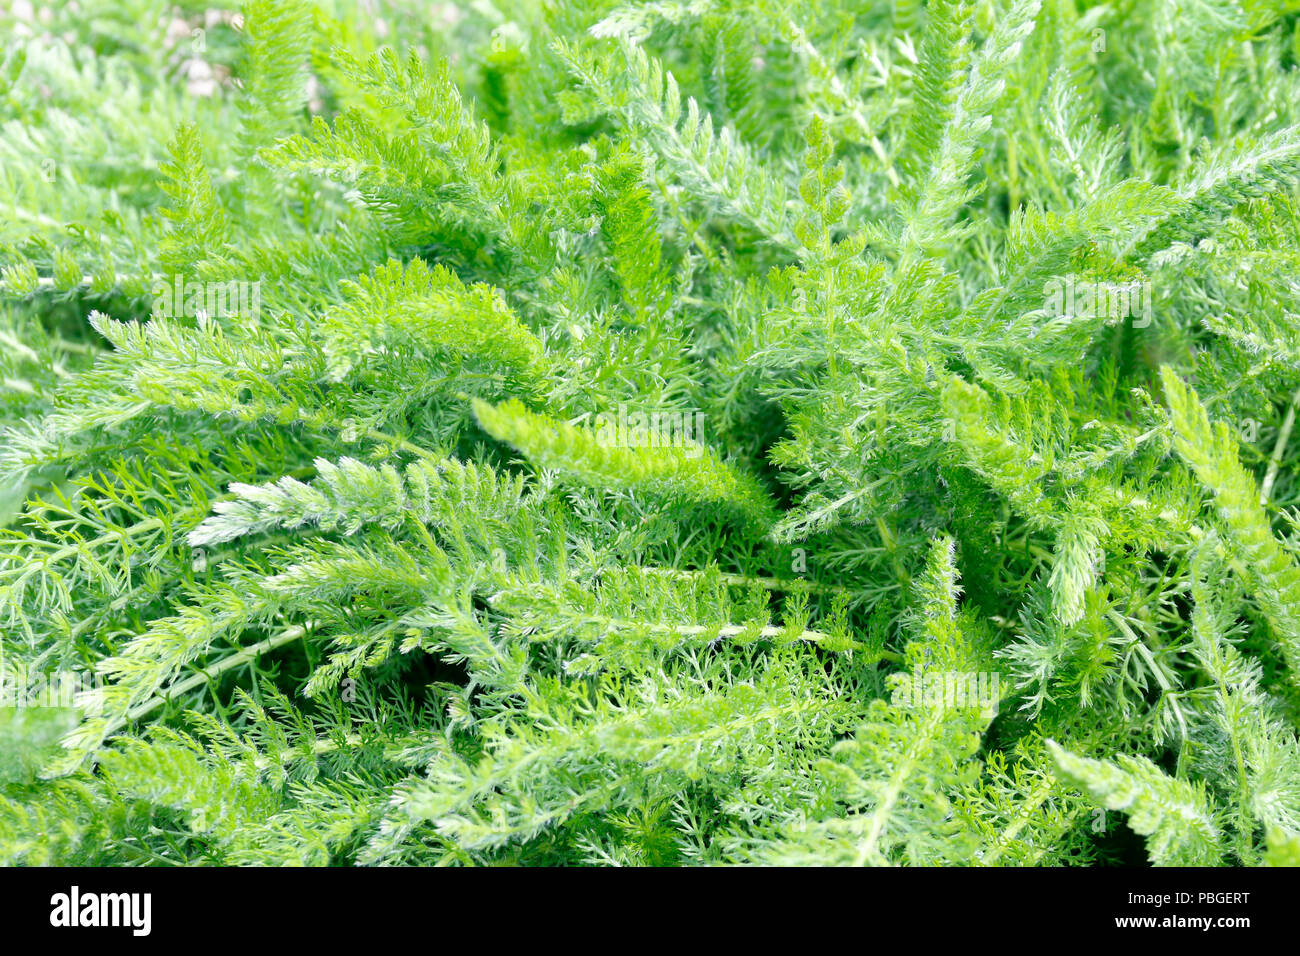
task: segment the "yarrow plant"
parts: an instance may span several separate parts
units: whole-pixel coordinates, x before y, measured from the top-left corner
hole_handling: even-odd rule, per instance
[[[888,2],[537,0],[428,4],[254,0],[240,10],[149,0],[82,0],[0,12],[0,673],[0,859],[11,864],[453,864],[1264,865],[1300,860],[1300,438],[1300,14],[1291,0],[895,0]],[[73,700],[42,692],[78,674]]]

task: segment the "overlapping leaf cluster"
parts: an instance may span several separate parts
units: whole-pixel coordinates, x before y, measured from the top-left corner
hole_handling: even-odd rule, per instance
[[[810,2],[531,0],[429,5],[253,0],[242,10],[145,0],[0,13],[0,681],[0,792],[0,861],[21,864],[1107,864],[1282,865],[1300,855],[1300,435],[1300,11],[1291,0]],[[33,696],[70,677],[77,696]]]

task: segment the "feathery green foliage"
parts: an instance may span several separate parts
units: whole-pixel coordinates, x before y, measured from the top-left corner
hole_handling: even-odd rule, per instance
[[[1300,229],[1300,22],[1293,2],[995,0],[396,3],[253,1],[241,10],[85,0],[0,13],[0,859],[8,864],[392,865],[396,864],[1295,865],[1300,851]]]

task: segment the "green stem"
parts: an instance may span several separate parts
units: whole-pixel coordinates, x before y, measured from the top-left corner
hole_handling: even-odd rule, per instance
[[[1296,390],[1288,406],[1287,412],[1270,457],[1267,472],[1260,489],[1260,505],[1266,505],[1271,495],[1272,489],[1278,475],[1282,460],[1296,419],[1297,407],[1300,403],[1300,390]]]
[[[296,625],[279,634],[247,647],[232,655],[188,677],[173,684],[165,690],[127,713],[125,721],[137,721],[170,700],[214,679],[222,673],[247,663],[259,656],[304,637],[307,632],[308,625]]]

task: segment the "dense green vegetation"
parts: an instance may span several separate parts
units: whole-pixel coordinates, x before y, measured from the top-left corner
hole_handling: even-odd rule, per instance
[[[1300,434],[1300,3],[1293,0],[828,0],[484,0],[472,3],[256,0],[242,10],[144,0],[85,0],[0,12],[0,713],[0,860],[13,864],[573,864],[1254,865],[1300,861]]]

